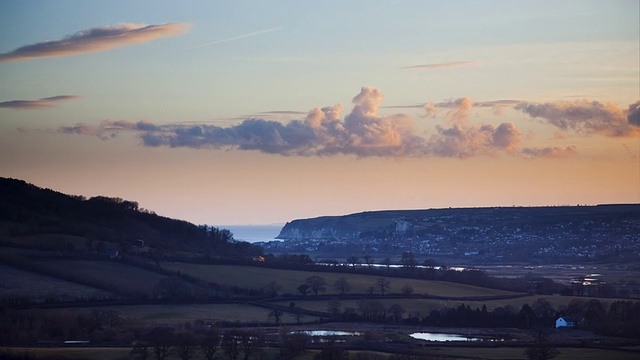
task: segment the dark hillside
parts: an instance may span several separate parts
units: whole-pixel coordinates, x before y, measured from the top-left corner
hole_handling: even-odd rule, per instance
[[[236,243],[231,232],[227,230],[195,225],[186,221],[171,219],[140,208],[137,202],[99,196],[88,199],[81,196],[73,196],[47,189],[43,189],[20,180],[4,178],[0,178],[0,222],[4,224],[1,234],[15,244],[18,238],[31,238],[35,235],[69,235],[84,238],[88,242],[105,242],[118,244],[121,250],[128,250],[141,239],[146,247],[167,250],[177,250],[195,252],[250,256],[253,253],[259,253],[261,249],[242,243]]]

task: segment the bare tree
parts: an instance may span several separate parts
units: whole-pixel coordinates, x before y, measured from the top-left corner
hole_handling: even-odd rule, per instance
[[[240,344],[244,355],[243,360],[248,360],[254,354],[260,351],[260,347],[264,345],[264,334],[260,331],[244,331],[240,333]]]
[[[369,255],[365,255],[364,257],[364,261],[365,263],[368,267],[370,269],[372,268],[375,262],[373,258]]]
[[[328,306],[328,312],[331,313],[335,320],[336,318],[337,320],[339,313],[340,315],[340,310],[341,304],[339,299],[335,298],[334,298],[329,301]]]
[[[200,348],[204,354],[207,360],[214,360],[216,352],[220,344],[220,335],[219,330],[214,328],[203,337],[201,339],[200,344]]]
[[[407,251],[402,253],[401,262],[405,270],[412,270],[416,267],[417,263],[417,262],[413,253],[409,251]]]
[[[181,333],[176,336],[176,345],[174,348],[175,354],[182,360],[189,360],[194,358],[196,354],[197,350],[197,344],[198,342],[195,334],[191,333]]]
[[[313,293],[317,296],[319,292],[323,292],[326,291],[326,286],[327,284],[324,278],[321,277],[316,275],[314,275],[307,278],[305,283],[307,284]]]
[[[173,329],[168,327],[155,327],[146,335],[146,339],[148,343],[152,348],[154,354],[157,360],[163,360],[169,356],[171,351],[171,344],[173,340]]]
[[[299,292],[304,296],[305,296],[309,293],[310,289],[309,285],[305,283],[306,284],[301,284],[301,285],[297,287],[298,292]]]
[[[268,313],[268,319],[274,319],[275,323],[278,324],[280,323],[281,316],[282,316],[284,312],[282,310],[275,308]]]
[[[407,296],[412,294],[414,290],[412,286],[410,284],[406,284],[401,288],[401,292],[402,294]]]
[[[282,286],[275,281],[270,281],[265,287],[265,289],[268,295],[272,297],[276,297],[280,292],[282,290]]]
[[[339,292],[342,297],[345,294],[351,289],[351,285],[348,280],[344,277],[339,277],[334,284],[334,289]]]
[[[393,319],[396,323],[401,321],[403,316],[406,311],[401,305],[397,304],[393,304],[389,307],[388,311],[391,315]]]
[[[389,280],[388,280],[385,278],[378,278],[376,281],[375,285],[376,287],[379,291],[381,295],[384,295],[386,291],[390,290],[391,285]]]
[[[220,346],[228,360],[238,360],[241,352],[241,336],[240,331],[231,329],[226,331],[222,337],[221,345]]]
[[[552,359],[558,356],[560,353],[558,349],[552,346],[551,341],[551,329],[544,327],[534,327],[531,331],[533,339],[533,345],[525,350],[525,355],[528,360],[545,360]]]
[[[349,263],[355,270],[355,268],[359,263],[359,258],[355,256],[350,256],[346,258],[348,264]]]

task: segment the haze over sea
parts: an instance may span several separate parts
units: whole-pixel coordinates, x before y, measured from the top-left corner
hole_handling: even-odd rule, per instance
[[[275,238],[279,233],[283,226],[282,224],[271,224],[267,225],[222,225],[218,227],[228,229],[233,233],[235,240],[244,241],[251,243],[263,241],[270,241],[275,240]]]

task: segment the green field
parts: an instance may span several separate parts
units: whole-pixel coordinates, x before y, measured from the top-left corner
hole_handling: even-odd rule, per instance
[[[110,261],[68,260],[42,260],[38,263],[46,269],[50,269],[54,272],[67,274],[86,281],[112,285],[127,292],[136,293],[149,293],[153,291],[156,284],[168,276],[136,267]]]
[[[180,325],[197,320],[201,320],[208,323],[221,321],[251,323],[259,322],[264,323],[274,320],[268,320],[269,309],[251,305],[238,303],[239,304],[172,304],[150,305],[130,305],[102,307],[98,306],[89,308],[70,308],[39,310],[51,314],[67,313],[78,314],[88,314],[94,309],[114,310],[120,313],[120,316],[129,322],[141,325]],[[295,323],[295,319],[285,314],[280,320],[286,323]],[[308,316],[304,317],[305,322],[317,320],[316,317]]]
[[[29,298],[37,301],[41,301],[50,298],[54,298],[61,300],[71,300],[77,297],[94,297],[99,298],[114,297],[115,295],[108,292],[79,284],[58,279],[36,273],[21,270],[10,266],[0,265],[0,274],[2,274],[2,282],[0,282],[0,298]]]
[[[282,292],[299,295],[296,288],[305,282],[306,278],[315,275],[323,277],[327,283],[327,291],[322,294],[337,294],[333,287],[334,282],[341,277],[346,277],[352,287],[349,293],[367,293],[370,286],[374,285],[379,276],[375,276],[344,273],[325,273],[305,271],[287,270],[245,266],[219,265],[211,265],[169,262],[165,262],[161,265],[168,269],[188,274],[205,280],[222,284],[233,285],[254,288],[261,288],[271,281],[275,281],[282,286]],[[462,297],[491,296],[515,294],[511,292],[456,283],[428,280],[406,279],[390,277],[386,278],[392,283],[389,293],[400,293],[401,288],[407,284],[413,287],[415,294],[425,294],[450,297]]]

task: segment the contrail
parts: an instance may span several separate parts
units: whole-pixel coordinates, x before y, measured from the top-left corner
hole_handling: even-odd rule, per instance
[[[188,49],[194,49],[209,46],[240,39],[244,38],[251,37],[267,33],[277,31],[281,29],[280,27],[276,27],[278,28],[274,28],[262,30],[245,34],[239,35],[234,37],[218,40],[211,42],[204,43],[193,47]]]

